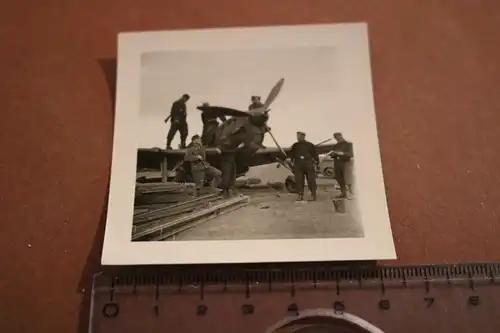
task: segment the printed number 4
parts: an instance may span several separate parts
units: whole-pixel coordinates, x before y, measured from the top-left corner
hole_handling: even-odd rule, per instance
[[[390,301],[386,299],[382,300],[380,300],[379,303],[379,308],[383,310],[389,310],[390,308]]]

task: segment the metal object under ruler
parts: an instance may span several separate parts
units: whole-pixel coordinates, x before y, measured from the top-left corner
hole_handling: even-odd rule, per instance
[[[137,270],[95,275],[92,294],[90,333],[167,332],[188,333],[192,332],[257,333],[271,332],[273,325],[278,328],[279,322],[294,326],[293,320],[315,312],[310,309],[322,309],[339,317],[352,315],[361,318],[375,326],[385,333],[415,332],[500,333],[500,262],[447,265],[430,265],[408,266],[385,265],[372,267],[319,265],[253,268],[193,268],[189,269],[179,268],[157,273]],[[312,318],[305,318],[301,326],[275,331],[284,332],[370,332],[344,326],[324,331],[304,331],[304,323]]]

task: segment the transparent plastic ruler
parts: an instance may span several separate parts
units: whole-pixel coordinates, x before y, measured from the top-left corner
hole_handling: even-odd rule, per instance
[[[172,332],[186,333],[193,332],[250,333],[263,332],[373,332],[369,328],[388,333],[434,332],[475,333],[500,333],[500,263],[472,263],[453,265],[391,266],[316,265],[254,268],[204,268],[132,270],[123,270],[95,275],[94,281],[89,329],[91,333]]]

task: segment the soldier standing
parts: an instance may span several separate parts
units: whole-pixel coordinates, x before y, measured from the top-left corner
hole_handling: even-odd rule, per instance
[[[264,106],[262,102],[261,101],[261,97],[259,96],[252,96],[251,98],[251,102],[253,102],[249,105],[248,109],[251,110],[260,108]]]
[[[305,139],[306,136],[304,132],[297,132],[297,142],[293,144],[289,153],[290,158],[293,163],[293,169],[298,195],[298,200],[301,201],[304,199],[304,178],[307,178],[308,187],[312,195],[312,199],[314,202],[317,198],[316,189],[317,191],[316,176],[316,166],[319,162],[319,157],[315,145]]]
[[[220,116],[213,114],[209,111],[204,111],[206,112],[202,112],[201,117],[203,125],[202,135],[201,139],[204,146],[208,146],[210,147],[215,146],[216,137],[215,137],[217,129],[219,125],[218,118],[223,122],[226,121],[226,117],[223,115]],[[203,103],[204,108],[210,105],[207,103]]]
[[[188,94],[184,94],[180,99],[176,101],[172,104],[170,116],[165,119],[165,124],[170,118],[170,128],[167,135],[167,149],[172,149],[171,143],[178,130],[180,134],[181,144],[181,148],[186,148],[186,140],[188,135],[187,112],[186,102],[191,98]]]
[[[352,143],[345,140],[341,132],[337,132],[333,134],[334,139],[338,142],[334,146],[333,151],[329,154],[334,160],[334,166],[335,178],[340,186],[341,194],[337,197],[342,198],[347,198],[347,187],[346,180],[348,169],[349,164],[353,156],[353,147]]]
[[[213,186],[218,186],[220,182],[221,175],[221,171],[210,165],[206,160],[206,153],[205,149],[202,145],[201,141],[201,137],[198,135],[194,135],[192,138],[192,145],[187,149],[185,157],[185,161],[190,163],[190,167],[193,180],[196,186],[197,194],[199,194],[199,192],[203,186],[206,177],[213,177],[214,182]]]
[[[222,194],[227,197],[229,197],[234,189],[237,175],[236,151],[222,151],[220,159],[221,163],[220,164],[222,175],[220,186],[222,190]]]

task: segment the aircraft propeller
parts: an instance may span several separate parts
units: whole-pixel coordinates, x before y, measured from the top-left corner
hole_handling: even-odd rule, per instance
[[[272,104],[280,93],[284,83],[284,78],[281,78],[272,88],[267,97],[263,106],[259,108],[247,111],[242,111],[226,107],[202,105],[196,108],[204,113],[205,113],[214,117],[227,116],[233,116],[238,118],[231,128],[228,129],[228,132],[224,132],[222,136],[225,136],[240,128],[247,120],[243,118],[251,117],[249,121],[259,127],[266,124],[268,119],[269,106]],[[272,138],[277,147],[282,153],[284,158],[286,159],[286,154],[272,134],[269,128],[267,131]]]
[[[251,110],[250,112],[257,115],[262,114],[267,115],[268,112],[270,112],[269,106],[272,104],[279,94],[284,84],[284,78],[281,78],[275,85],[271,90],[267,97],[265,102],[262,108],[254,109],[256,110]],[[266,132],[270,135],[276,146],[279,150],[285,159],[287,158],[287,155],[282,148],[278,142],[275,138],[270,129]]]
[[[198,106],[197,109],[203,112],[207,112],[211,115],[218,117],[219,116],[229,116],[242,117],[257,116],[263,114],[265,114],[270,111],[268,108],[272,104],[279,94],[284,84],[284,79],[282,78],[274,85],[267,97],[263,107],[249,111],[242,111],[226,107],[214,106]]]

